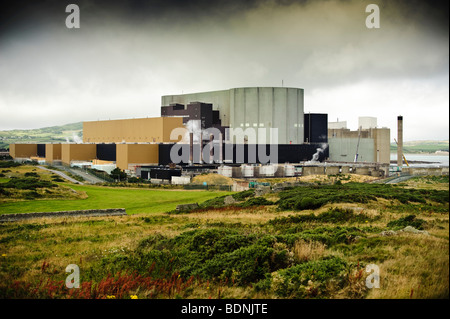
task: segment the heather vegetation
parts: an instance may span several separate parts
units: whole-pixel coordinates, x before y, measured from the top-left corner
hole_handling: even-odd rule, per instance
[[[444,190],[438,180],[438,189],[411,189],[407,187],[377,184],[351,183],[301,186],[259,196],[255,190],[236,193],[212,193],[214,196],[199,203],[199,208],[180,211],[168,209],[141,211],[133,215],[118,217],[55,219],[45,219],[0,224],[0,298],[448,298],[449,249],[448,188]],[[79,264],[81,275],[81,287],[76,289],[65,288],[65,267],[69,264]],[[369,289],[365,283],[368,273],[364,270],[369,263],[380,267],[380,289]],[[121,189],[111,188],[110,191],[126,191],[129,196],[140,189]]]

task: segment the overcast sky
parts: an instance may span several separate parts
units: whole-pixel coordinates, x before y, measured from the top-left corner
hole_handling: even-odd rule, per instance
[[[449,139],[449,45],[448,2],[355,0],[273,1],[204,0],[186,1],[77,1],[73,0],[29,1],[17,0],[8,7],[2,7],[0,15],[0,130],[37,128],[90,120],[153,117],[160,116],[161,95],[209,91],[249,86],[282,86],[303,88],[305,92],[305,112],[328,113],[329,121],[347,121],[349,128],[356,130],[359,116],[377,116],[379,126],[391,128],[391,141],[396,135],[396,121],[398,114],[404,117],[404,140]],[[66,5],[77,2],[81,10],[80,29],[66,29]],[[380,11],[380,29],[366,28],[366,6],[372,3],[378,4]]]

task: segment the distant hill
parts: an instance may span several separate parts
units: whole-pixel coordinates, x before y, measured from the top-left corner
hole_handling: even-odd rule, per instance
[[[449,147],[449,140],[439,141],[421,140],[423,141],[408,141],[403,143],[403,153],[407,154],[407,153],[411,154],[418,153],[434,153],[437,151],[447,151],[448,153]],[[391,143],[391,152],[397,152],[397,147],[396,143]]]
[[[81,121],[77,123],[72,123],[60,126],[44,127],[46,128],[23,130],[14,130],[0,131],[0,148],[5,148],[9,149],[9,144],[14,143],[43,143],[77,141],[82,139],[82,129],[83,125]]]

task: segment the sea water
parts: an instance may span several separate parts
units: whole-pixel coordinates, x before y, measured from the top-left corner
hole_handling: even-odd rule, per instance
[[[423,154],[405,154],[405,157],[411,167],[449,167],[449,155]],[[390,157],[391,161],[393,160],[397,160],[397,153],[391,153]],[[415,161],[428,162],[426,163],[412,163]],[[411,163],[408,161],[412,161]]]

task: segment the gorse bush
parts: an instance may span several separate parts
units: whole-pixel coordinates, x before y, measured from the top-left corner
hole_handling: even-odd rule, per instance
[[[307,215],[300,215],[276,218],[268,222],[273,225],[282,224],[289,224],[298,223],[313,222],[330,223],[337,224],[335,223],[357,222],[361,222],[372,221],[378,218],[372,218],[367,215],[363,213],[355,213],[352,209],[331,208],[326,211],[316,215],[312,213]]]
[[[248,190],[239,192],[232,195],[233,198],[237,201],[242,201],[248,198],[249,197],[253,197],[255,193],[255,189],[250,189]]]
[[[259,206],[272,205],[276,204],[274,202],[270,201],[263,197],[253,197],[255,198],[251,198],[244,202],[245,203],[240,204],[241,207],[245,208],[253,206]]]
[[[11,161],[4,161],[0,160],[0,168],[9,168],[21,166],[22,164],[17,162]]]
[[[282,210],[297,210],[316,209],[328,203],[336,203],[340,202],[355,203],[367,203],[378,198],[382,198],[392,200],[397,200],[404,204],[409,203],[426,203],[426,199],[440,203],[449,203],[448,191],[421,189],[406,189],[399,187],[394,187],[388,184],[369,184],[349,182],[349,183],[338,185],[328,185],[304,187],[297,187],[280,192],[279,196],[278,207]]]
[[[330,280],[338,281],[338,284],[343,285],[346,277],[345,274],[347,263],[343,260],[341,258],[332,256],[331,257],[316,261],[312,261],[300,264],[278,271],[278,273],[274,275],[273,282],[273,288],[276,294],[282,297],[300,298],[311,297],[320,297],[326,290],[326,283]]]
[[[22,190],[34,190],[37,188],[50,188],[57,187],[57,185],[49,181],[41,180],[37,178],[33,177],[28,177],[24,178],[15,178],[10,180],[6,183],[2,183],[0,184],[0,188],[12,188]]]
[[[425,225],[427,224],[425,220],[417,218],[416,217],[415,215],[409,215],[396,220],[392,221],[387,224],[387,227],[390,228],[398,229],[403,228],[407,226],[411,226],[419,230],[423,230]]]

